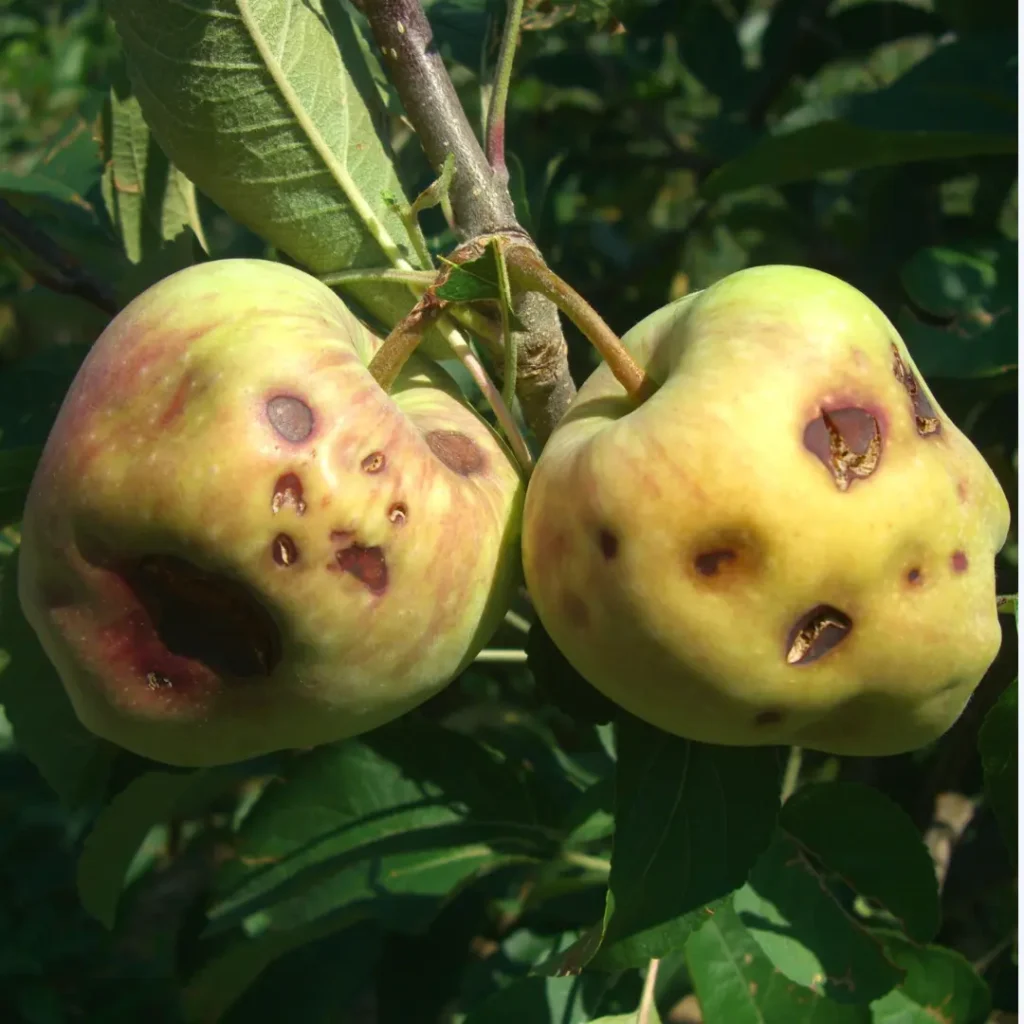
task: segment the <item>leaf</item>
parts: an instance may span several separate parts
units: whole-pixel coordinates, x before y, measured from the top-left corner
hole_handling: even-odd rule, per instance
[[[708,176],[701,190],[707,200],[757,185],[804,181],[830,170],[888,166],[908,162],[1016,152],[1016,40],[1009,37],[970,37],[943,44],[888,87],[868,93],[856,93],[797,109],[781,121],[774,132]]]
[[[780,811],[779,825],[831,874],[838,874],[854,891],[886,908],[911,938],[924,942],[935,937],[942,917],[933,861],[913,821],[894,801],[872,787],[852,782],[829,782],[802,786]],[[885,858],[879,858],[879,850],[885,850]]]
[[[574,1024],[584,1024],[591,1019],[582,1002],[581,994],[583,979],[578,977],[562,978],[534,976],[516,981],[473,1008],[462,1024]]]
[[[1004,691],[985,717],[979,732],[978,744],[982,762],[986,795],[994,813],[1011,857],[1017,859],[1018,805],[1018,689],[1016,678]]]
[[[0,529],[20,521],[26,498],[42,449],[38,444],[13,448],[0,448]]]
[[[132,95],[127,81],[119,76],[112,85],[104,112],[102,193],[107,212],[131,262],[135,265],[189,228],[206,248],[199,216],[194,186],[185,175],[171,164],[150,133],[137,99]]]
[[[908,973],[900,986],[871,1004],[873,1024],[985,1024],[991,1011],[991,999],[988,987],[964,958],[953,950],[935,945],[919,947],[896,933],[883,933],[883,937],[888,957]]]
[[[97,798],[104,790],[117,748],[93,735],[79,722],[58,676],[21,611],[18,600],[16,578],[17,554],[0,558],[0,702],[14,730],[19,749],[33,762],[47,782],[68,805],[78,805]]]
[[[273,906],[274,927],[291,927],[334,910],[372,904],[371,912],[399,927],[414,929],[429,921],[441,896],[480,870],[519,859],[532,860],[552,853],[554,838],[536,822],[527,791],[513,772],[471,739],[410,716],[363,737],[317,750],[292,762],[282,781],[272,784],[246,818],[239,833],[237,862],[224,869],[218,887],[220,898],[210,910],[210,917],[222,928],[257,910]]]
[[[169,159],[229,214],[315,273],[393,265],[407,269],[421,265],[395,204],[407,203],[387,143],[387,116],[346,9],[341,4],[307,0],[114,0],[108,5],[123,42],[133,89],[151,130]],[[411,307],[414,297],[406,286],[345,284],[344,290],[390,327]]]
[[[1017,327],[1017,258],[1015,244],[997,244],[969,249],[930,248],[920,249],[901,271],[901,282],[913,306],[902,309],[896,323],[922,373],[927,377],[983,378],[1016,369],[1018,362]]]
[[[825,875],[811,861],[806,851],[780,829],[769,848],[754,867],[748,883],[735,894],[733,905],[741,921],[776,968],[791,981],[840,1003],[867,1003],[885,994],[902,981],[902,973],[886,956],[881,942],[851,918],[828,886]]]
[[[267,932],[230,945],[189,978],[182,991],[182,1005],[185,1018],[191,1024],[206,1024],[219,1020],[257,980],[263,971],[280,958],[295,950],[303,950],[309,944],[329,937],[342,930],[359,924],[357,916],[350,914],[321,919],[302,928]]]
[[[272,962],[262,971],[225,1018],[225,1024],[277,1024],[289,1020],[301,1021],[305,1024],[323,1023],[347,1019],[346,1012],[358,995],[375,984],[373,973],[382,952],[382,938],[379,927],[373,922],[360,922],[332,934],[303,943]]]
[[[872,1019],[867,1007],[838,1004],[807,988],[796,984],[776,969],[730,905],[726,902],[687,940],[685,948],[687,965],[700,1006],[705,1024],[764,1024],[777,1021],[789,1024],[866,1024]]]
[[[78,862],[77,887],[84,908],[110,929],[114,926],[117,909],[128,869],[142,842],[153,827],[171,818],[183,805],[218,793],[229,783],[238,780],[238,770],[232,766],[227,769],[180,772],[149,771],[135,778],[107,805],[92,827]]]
[[[707,917],[708,907],[741,885],[771,837],[778,809],[779,771],[777,752],[772,748],[713,747],[672,736],[629,716],[617,725],[616,827],[603,939],[593,965],[609,970],[637,966],[680,946]]]

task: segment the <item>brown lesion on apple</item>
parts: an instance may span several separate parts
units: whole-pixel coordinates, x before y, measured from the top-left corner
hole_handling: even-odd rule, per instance
[[[961,550],[956,550],[951,557],[951,564],[953,571],[959,574],[966,572],[969,566],[968,558],[965,552]]]
[[[354,539],[354,535],[349,531],[332,531],[331,536],[332,543],[343,545],[335,551],[335,560],[338,570],[352,576],[362,584],[375,596],[381,596],[388,588],[388,571],[386,559],[382,548],[378,546],[364,546]]]
[[[189,394],[192,388],[194,379],[191,372],[186,372],[180,381],[170,401],[158,421],[158,426],[164,429],[180,417],[184,411]]]
[[[896,345],[892,342],[891,349],[893,359],[892,370],[895,377],[910,397],[915,420],[915,426],[919,435],[923,437],[941,434],[941,422],[933,406],[921,388],[916,376],[906,363]]]
[[[299,551],[294,539],[285,533],[279,533],[273,539],[271,547],[273,560],[278,566],[289,567],[295,564],[299,559]]]
[[[919,586],[923,584],[923,574],[920,567],[914,566],[906,572],[906,580],[910,585]]]
[[[831,474],[837,488],[845,493],[855,481],[865,479],[877,470],[882,454],[882,432],[876,417],[863,408],[849,407],[829,410],[822,408],[820,416],[810,421],[804,429],[803,446],[820,460]]]
[[[381,472],[386,466],[387,461],[386,456],[382,451],[373,451],[362,459],[360,464],[361,470],[372,475]]]
[[[612,530],[606,527],[600,527],[597,532],[597,538],[598,546],[603,557],[607,561],[611,561],[617,556],[619,547],[619,538]]]
[[[783,713],[777,709],[767,709],[758,713],[754,719],[755,726],[766,726],[779,724],[783,719]]]
[[[429,431],[424,437],[427,445],[436,458],[457,475],[465,477],[484,471],[487,463],[486,455],[480,447],[472,438],[458,431],[443,429]]]
[[[789,664],[801,666],[813,663],[832,651],[849,636],[853,626],[852,618],[833,606],[822,604],[815,607],[800,617],[791,629],[786,641],[786,660]]]
[[[403,502],[396,502],[389,507],[387,515],[389,521],[396,526],[404,525],[408,517],[408,508]]]
[[[306,504],[303,497],[303,488],[301,480],[295,472],[289,472],[279,477],[274,486],[271,503],[272,513],[276,515],[284,507],[292,507],[298,515],[303,515],[306,510]]]
[[[700,581],[710,583],[727,580],[755,572],[761,561],[761,547],[750,530],[739,527],[721,529],[708,536],[702,537],[699,544],[691,548],[689,557],[693,572]]]
[[[148,555],[118,572],[133,593],[145,615],[134,617],[130,635],[121,637],[132,648],[131,661],[138,665],[149,689],[171,689],[189,680],[192,665],[203,665],[220,677],[241,679],[270,676],[281,658],[281,637],[272,616],[257,598],[242,583],[200,568],[181,558],[167,555]]]
[[[281,438],[292,443],[299,443],[308,439],[314,428],[314,415],[312,409],[301,399],[293,395],[280,394],[270,398],[266,404],[267,418],[275,431]]]

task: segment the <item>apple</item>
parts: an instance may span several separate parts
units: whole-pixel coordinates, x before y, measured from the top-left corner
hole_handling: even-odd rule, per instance
[[[1008,534],[1009,505],[991,469],[935,401],[893,325],[865,295],[830,275],[802,267],[767,266],[741,271],[657,311],[628,332],[622,343],[659,386],[637,405],[603,364],[591,375],[539,458],[528,489],[523,524],[524,574],[539,617],[568,660],[592,685],[630,713],[668,732],[699,741],[730,745],[794,744],[838,754],[885,755],[916,749],[951,727],[999,650],[993,560]]]
[[[518,543],[525,483],[502,441],[465,402],[443,368],[414,355],[389,394],[368,373],[367,364],[380,343],[329,288],[300,270],[266,260],[213,261],[180,271],[142,293],[112,321],[87,356],[60,409],[32,484],[25,510],[19,572],[19,600],[83,723],[95,733],[150,759],[183,766],[222,764],[285,748],[307,748],[357,734],[394,719],[442,689],[472,660],[497,626],[520,577]]]

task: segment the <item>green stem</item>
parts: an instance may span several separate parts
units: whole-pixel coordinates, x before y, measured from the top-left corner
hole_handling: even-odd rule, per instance
[[[371,374],[385,392],[390,392],[400,372],[428,329],[439,320],[444,311],[445,304],[428,293],[392,330],[370,361],[368,368]]]
[[[436,279],[436,271],[428,270],[421,271],[386,268],[375,268],[340,271],[317,276],[319,280],[331,287],[344,285],[350,283],[396,282],[417,286],[429,287]]]
[[[485,134],[486,156],[491,167],[507,181],[508,175],[505,159],[505,137],[507,101],[524,5],[524,0],[508,0],[505,24],[495,74],[494,86],[489,101]]]
[[[585,299],[549,268],[534,252],[522,245],[509,245],[504,252],[515,284],[524,289],[539,292],[553,302],[579,329],[593,344],[627,393],[639,403],[651,396],[656,387],[653,381],[638,365],[609,326]]]
[[[780,803],[785,803],[794,793],[798,785],[802,762],[802,749],[798,746],[791,746],[789,752],[780,793]]]
[[[508,270],[501,247],[498,243],[494,241],[493,246],[498,279],[499,293],[498,305],[501,319],[504,356],[504,369],[503,398],[510,407],[514,404],[515,394],[518,356],[517,345],[511,330],[510,312],[512,301],[511,286],[508,275]]]
[[[572,850],[563,850],[560,855],[560,859],[565,863],[604,875],[609,875],[611,866],[609,860]]]
[[[637,1018],[637,1024],[651,1024],[656,1019],[654,1015],[655,987],[660,961],[657,957],[650,960],[643,987]]]

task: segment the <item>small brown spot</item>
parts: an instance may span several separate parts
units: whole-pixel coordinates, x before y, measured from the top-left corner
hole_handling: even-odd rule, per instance
[[[777,724],[782,721],[783,716],[782,712],[776,709],[768,709],[757,714],[754,720],[756,725],[760,726],[765,725],[772,725]]]
[[[408,516],[408,510],[405,504],[401,503],[395,503],[389,509],[387,514],[390,522],[396,525],[400,525],[404,524]]]
[[[338,565],[342,571],[351,575],[361,582],[375,595],[380,595],[387,589],[388,581],[387,565],[382,549],[376,546],[366,547],[356,543],[352,544],[336,552],[335,557]]]
[[[483,471],[486,463],[485,455],[476,442],[466,435],[457,431],[447,430],[434,430],[425,434],[425,440],[432,453],[446,466],[458,475],[467,476]]]
[[[968,568],[968,559],[966,555],[963,551],[958,550],[954,552],[951,558],[951,562],[953,570],[958,573],[964,573]]]
[[[822,410],[820,416],[806,425],[803,442],[806,449],[816,456],[831,473],[838,490],[846,492],[855,480],[867,478],[875,471],[881,458],[882,440],[878,420],[864,409],[855,407],[832,410]]]
[[[601,528],[598,533],[598,543],[603,557],[607,560],[613,560],[617,555],[619,543],[618,538],[615,533],[606,528]]]
[[[801,617],[791,630],[786,643],[787,652],[786,659],[790,665],[807,665],[819,659],[832,650],[848,636],[853,626],[852,620],[846,614],[831,606],[819,605]]]
[[[922,573],[919,567],[914,567],[907,571],[906,578],[908,583],[916,585],[922,583]]]
[[[386,465],[386,457],[384,453],[380,451],[374,451],[363,458],[361,462],[361,469],[365,472],[372,474],[378,473],[384,469]]]
[[[280,533],[272,540],[272,557],[276,564],[284,567],[288,567],[298,562],[299,554],[297,546],[292,538],[284,533]]]
[[[575,593],[565,592],[563,599],[563,606],[566,617],[571,625],[579,629],[585,629],[589,623],[589,615],[585,603]]]
[[[294,443],[306,440],[312,432],[314,419],[312,410],[301,399],[288,395],[280,395],[270,399],[266,406],[267,416],[274,429],[283,439]]]
[[[737,557],[736,551],[726,548],[699,553],[694,560],[694,566],[701,575],[709,577],[717,575],[723,567],[736,561]]]
[[[276,515],[284,506],[291,506],[299,516],[306,511],[306,505],[303,496],[303,488],[300,478],[294,473],[288,473],[281,476],[275,484],[273,492],[271,505],[272,513]]]
[[[897,347],[892,343],[893,364],[892,368],[895,377],[904,388],[911,399],[915,420],[915,426],[920,436],[928,436],[941,433],[941,423],[931,403],[922,390],[916,376],[903,359]]]
[[[961,503],[968,501],[968,490],[967,483],[963,480],[959,480],[957,484],[957,495]]]
[[[166,676],[160,673],[151,671],[146,674],[146,680],[148,688],[155,691],[172,688],[174,683]]]

